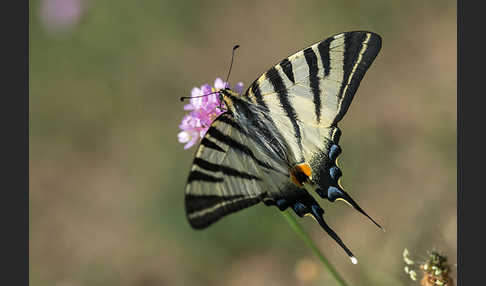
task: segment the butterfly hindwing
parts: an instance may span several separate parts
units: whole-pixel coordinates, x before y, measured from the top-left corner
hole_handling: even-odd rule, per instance
[[[189,176],[185,191],[186,211],[190,224],[195,228],[204,228],[228,214],[258,203],[265,198],[268,182],[268,175],[277,171],[262,159],[261,154],[255,154],[254,148],[250,148],[254,143],[250,141],[244,130],[234,119],[231,113],[224,113],[214,121],[202,140],[197,150]],[[273,181],[279,177],[284,179],[288,174],[272,176]]]

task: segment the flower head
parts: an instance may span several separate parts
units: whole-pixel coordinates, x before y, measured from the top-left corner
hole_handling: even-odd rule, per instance
[[[178,133],[178,139],[180,143],[185,143],[184,149],[188,149],[198,142],[198,140],[202,139],[212,123],[218,116],[224,112],[224,102],[221,102],[219,95],[216,92],[221,89],[229,87],[228,83],[219,78],[217,78],[214,83],[214,87],[211,87],[209,84],[205,84],[200,87],[194,87],[191,91],[191,95],[190,102],[184,106],[184,110],[190,111],[190,113],[184,116],[180,125],[179,126],[182,131]],[[234,86],[234,91],[241,93],[243,89],[243,84],[240,82]]]
[[[453,286],[453,282],[450,276],[450,268],[447,262],[447,258],[445,254],[440,253],[436,251],[431,251],[428,258],[425,262],[420,265],[420,269],[423,271],[423,276],[421,281],[421,285],[426,286],[433,286],[437,285],[442,286]]]
[[[40,15],[41,22],[48,31],[53,33],[64,32],[76,26],[80,20],[82,15],[84,11],[85,6],[82,0],[43,0],[41,4]]]

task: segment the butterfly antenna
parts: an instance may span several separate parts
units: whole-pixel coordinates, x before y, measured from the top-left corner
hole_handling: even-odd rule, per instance
[[[235,50],[239,48],[239,45],[235,45],[232,50],[232,54],[231,61],[228,73],[226,79],[226,81],[224,82],[228,83],[229,78],[232,68],[234,58]]]
[[[217,91],[215,92],[213,92],[206,94],[198,96],[193,96],[193,97],[191,96],[187,97],[189,96],[180,97],[180,101],[182,102],[186,99],[196,98],[203,97],[214,94],[218,94],[219,92]]]
[[[228,82],[229,77],[231,72],[234,58],[234,54],[236,49],[239,48],[239,45],[235,45],[232,50],[232,54],[231,61],[228,73],[225,82]],[[182,102],[186,99],[197,98],[206,96],[214,94],[219,94],[219,91],[215,91],[217,92],[213,92],[206,94],[198,96],[189,96],[180,97],[180,101]]]

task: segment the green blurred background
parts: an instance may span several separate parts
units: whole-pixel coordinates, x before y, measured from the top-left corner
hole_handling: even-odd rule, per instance
[[[327,220],[359,259],[359,265],[352,265],[344,253],[315,222],[308,218],[298,219],[350,285],[417,285],[404,274],[401,253],[406,246],[414,258],[425,259],[427,250],[438,249],[447,253],[456,275],[457,242],[456,159],[456,2],[451,0],[365,1],[182,1],[60,0],[84,5],[78,13],[39,0],[31,1],[30,98],[30,279],[31,285],[335,285],[335,281],[274,208],[258,205],[225,218],[204,231],[192,230],[185,218],[183,190],[195,148],[185,150],[177,140],[178,126],[185,112],[179,97],[189,95],[192,88],[225,76],[233,44],[240,43],[231,77],[233,82],[242,81],[246,86],[275,63],[294,52],[336,33],[352,30],[371,30],[383,36],[383,49],[366,75],[346,116],[340,125],[342,130],[340,167],[343,171],[342,184],[369,214],[386,227],[385,234],[345,204],[322,201]]]

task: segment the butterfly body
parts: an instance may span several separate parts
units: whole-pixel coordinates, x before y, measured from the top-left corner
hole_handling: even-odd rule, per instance
[[[362,78],[381,48],[381,38],[375,33],[358,31],[339,34],[311,46],[285,59],[262,75],[241,95],[225,88],[219,91],[227,110],[214,121],[198,147],[186,188],[186,211],[190,224],[195,228],[204,228],[226,215],[260,202],[283,209],[291,208],[298,216],[311,215],[330,236],[340,244],[350,257],[355,257],[323,219],[324,211],[309,192],[313,192],[330,201],[343,200],[371,219],[342,188],[339,183],[342,173],[335,161],[342,152],[339,144],[341,132],[337,125],[347,111]]]

